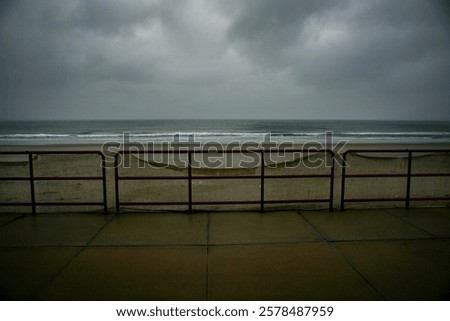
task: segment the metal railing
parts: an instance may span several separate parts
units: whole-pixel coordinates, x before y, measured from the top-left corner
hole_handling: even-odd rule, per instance
[[[114,175],[115,205],[116,213],[120,213],[120,206],[162,206],[173,205],[186,206],[187,211],[192,212],[194,206],[209,205],[243,205],[250,204],[259,205],[260,210],[264,212],[266,204],[328,203],[329,211],[333,210],[334,177],[336,160],[334,152],[328,149],[314,150],[314,153],[322,153],[330,155],[332,161],[326,173],[310,174],[290,174],[270,175],[265,172],[269,166],[265,160],[268,153],[306,153],[311,151],[306,149],[290,149],[218,150],[183,150],[120,151],[114,155],[115,171]],[[107,213],[106,168],[101,166],[101,175],[95,176],[35,176],[33,162],[33,155],[84,155],[95,154],[100,156],[103,164],[105,164],[105,156],[102,152],[92,151],[35,151],[31,152],[0,152],[0,155],[27,155],[28,169],[28,175],[22,176],[0,176],[0,181],[29,181],[30,201],[26,202],[0,202],[0,206],[30,206],[34,215],[38,206],[102,206],[105,214]],[[377,150],[365,149],[353,149],[346,151],[343,155],[344,162],[348,164],[348,155],[355,153],[404,153],[407,159],[404,173],[348,173],[346,167],[342,167],[341,193],[340,202],[341,210],[345,210],[345,203],[354,202],[405,202],[405,208],[409,208],[412,201],[431,201],[450,200],[449,195],[429,197],[411,197],[411,182],[413,177],[450,177],[450,172],[413,172],[413,153],[450,153],[449,149],[416,149],[412,150],[396,149]],[[119,157],[136,153],[168,154],[175,153],[186,154],[187,160],[187,173],[183,175],[159,176],[119,176]],[[232,153],[258,153],[261,166],[259,173],[252,175],[197,175],[193,173],[192,158],[197,153],[227,154]],[[102,189],[103,199],[99,201],[88,202],[76,201],[40,201],[36,199],[35,181],[62,181],[64,180],[97,180],[102,182]],[[125,201],[120,198],[120,182],[128,180],[177,180],[187,182],[186,194],[187,201]],[[247,179],[259,181],[259,198],[251,200],[215,200],[203,201],[195,200],[195,195],[193,189],[193,180],[221,180],[223,179]],[[327,179],[329,183],[329,197],[315,198],[267,199],[266,190],[266,184],[268,180],[285,179],[296,179]],[[346,190],[349,179],[390,178],[405,178],[405,196],[400,198],[351,198],[346,196]]]
[[[116,214],[120,213],[120,208],[122,205],[133,206],[155,206],[176,205],[187,206],[187,211],[192,212],[193,206],[200,205],[234,205],[259,204],[260,211],[264,211],[265,204],[286,204],[309,203],[329,203],[329,211],[333,210],[334,171],[335,163],[334,151],[324,149],[320,150],[314,150],[314,153],[328,153],[331,157],[331,164],[329,173],[325,174],[307,174],[275,175],[266,175],[265,170],[266,165],[265,158],[265,154],[273,152],[294,153],[304,153],[309,151],[302,149],[284,149],[279,151],[275,149],[259,149],[257,150],[216,150],[212,151],[206,150],[179,150],[175,151],[171,150],[133,151],[119,151],[115,156],[115,184]],[[174,153],[187,154],[187,175],[169,176],[119,176],[119,157],[125,154],[137,154],[135,153],[154,154],[169,154]],[[212,153],[216,154],[241,153],[256,153],[260,155],[260,164],[264,164],[261,168],[259,175],[227,175],[219,176],[197,175],[193,175],[192,156],[194,153]],[[230,179],[254,179],[260,181],[260,196],[258,200],[224,201],[195,201],[194,198],[192,184],[194,180],[212,180]],[[168,201],[164,202],[148,201],[122,201],[120,197],[120,191],[119,182],[126,180],[174,180],[187,181],[187,201]],[[290,179],[292,178],[327,178],[330,182],[328,198],[312,199],[289,199],[265,200],[265,183],[267,179]]]
[[[376,153],[405,153],[407,157],[406,173],[366,173],[348,174],[345,165],[342,169],[341,194],[341,210],[345,210],[345,202],[392,202],[405,201],[405,209],[409,209],[411,201],[429,201],[450,200],[450,196],[426,197],[411,197],[411,178],[416,177],[446,177],[450,176],[450,173],[431,173],[417,173],[412,171],[413,153],[450,153],[450,150],[444,149],[437,149],[433,150],[425,149],[417,149],[411,150],[399,149],[395,150],[391,149],[383,150],[357,149],[352,150],[347,150],[343,155],[344,163],[348,164],[347,159],[347,155],[354,153],[362,154],[367,153],[375,154]],[[392,178],[394,177],[404,177],[406,188],[405,197],[401,198],[347,198],[345,197],[347,179],[382,178]]]
[[[94,151],[34,151],[32,152],[0,152],[0,155],[28,155],[28,176],[14,177],[10,177],[6,176],[0,177],[0,181],[29,181],[30,193],[30,202],[1,202],[0,206],[30,206],[32,210],[32,214],[36,214],[36,206],[102,206],[105,214],[107,213],[106,175],[105,166],[101,166],[101,176],[35,176],[34,172],[33,155],[57,155],[72,154],[81,155],[96,154],[100,156],[102,160],[102,165],[105,163],[105,157],[103,153]],[[92,202],[76,202],[66,201],[48,202],[36,201],[35,184],[36,181],[57,181],[72,180],[102,180],[102,191],[103,197],[102,201]]]

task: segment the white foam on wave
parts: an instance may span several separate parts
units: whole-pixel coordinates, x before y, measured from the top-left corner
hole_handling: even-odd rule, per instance
[[[53,134],[39,133],[37,134],[16,134],[4,135],[0,135],[0,138],[13,138],[11,139],[18,138],[28,138],[26,139],[32,138],[30,139],[37,138],[64,138],[72,136],[69,134]]]
[[[431,136],[450,136],[450,132],[345,132],[340,134],[340,135],[345,136],[345,135],[352,136],[387,136],[385,137],[394,136],[401,136],[408,137],[412,136],[416,137]]]

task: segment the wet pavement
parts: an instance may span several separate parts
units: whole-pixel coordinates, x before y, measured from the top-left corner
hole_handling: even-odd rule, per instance
[[[110,215],[94,214],[40,214],[36,215],[0,214],[0,299],[7,300],[446,300],[450,299],[450,208],[422,208],[409,210],[397,209],[353,210],[333,212],[314,211],[252,212],[221,212],[190,214],[178,213],[155,213]]]

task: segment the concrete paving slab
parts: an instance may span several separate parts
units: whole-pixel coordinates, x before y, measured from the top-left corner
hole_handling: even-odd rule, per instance
[[[92,214],[39,214],[34,216],[30,215],[10,223],[0,229],[0,246],[78,246],[85,245],[111,218],[111,216]]]
[[[407,241],[388,242],[384,241],[375,242],[338,243],[334,245],[356,269],[388,299],[393,300],[450,300],[450,244],[439,240],[411,240]]]
[[[209,244],[243,244],[266,243],[302,242],[309,241],[320,241],[324,239],[295,211],[289,212],[269,212],[265,213],[251,212],[210,213],[210,227]]]
[[[269,212],[261,214],[256,212],[196,214],[169,213],[108,215],[94,214],[43,214],[21,216],[0,227],[0,299],[107,300],[359,300],[385,299],[429,300],[450,299],[450,236],[446,235],[449,209],[379,210],[350,210],[332,213],[322,212]],[[326,243],[317,230],[331,241]]]
[[[419,210],[423,212],[430,213],[434,213],[442,215],[448,218],[450,218],[450,207],[437,207],[435,208],[432,207],[428,208],[418,208],[413,210]]]
[[[7,224],[20,217],[24,215],[22,214],[0,214],[0,227]]]
[[[326,243],[303,243],[301,244],[267,245],[217,246],[210,248],[208,270],[209,300],[372,300],[381,298],[372,288],[339,257],[335,253]]]
[[[56,274],[80,249],[74,248],[0,248],[0,300],[33,300],[39,289],[52,279]]]
[[[383,210],[348,210],[341,212],[302,212],[302,215],[323,235],[329,240],[333,241],[340,240],[366,240],[397,239],[428,238],[432,236],[431,235],[388,213]]]
[[[170,213],[151,213],[147,214],[123,214],[116,216],[112,222],[93,240],[92,245],[190,245],[206,245],[207,239],[207,214],[194,214]]]
[[[204,300],[206,296],[206,248],[202,247],[130,247],[128,248],[90,248],[85,250],[43,291],[37,297],[38,299],[51,300]]]
[[[434,209],[422,209],[419,208],[415,209],[386,209],[386,211],[409,222],[414,225],[438,237],[450,237],[450,208]]]

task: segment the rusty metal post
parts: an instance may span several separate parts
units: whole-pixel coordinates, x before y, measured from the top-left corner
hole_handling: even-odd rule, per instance
[[[192,213],[192,168],[191,164],[192,158],[192,151],[188,151],[188,204],[188,209],[189,213]]]
[[[334,181],[335,163],[335,156],[333,151],[329,150],[327,151],[332,157],[332,161],[330,173],[330,194],[329,211],[331,212],[333,211],[333,207],[334,189]]]
[[[104,205],[103,206],[105,215],[108,214],[107,201],[107,191],[106,186],[107,188],[106,179],[106,170],[105,166],[106,166],[105,156],[104,154],[100,152],[99,154],[101,158],[102,162],[102,179],[103,197],[103,201]]]
[[[342,212],[345,208],[345,204],[344,206],[345,200],[345,185],[346,171],[346,167],[345,165],[347,164],[346,159],[347,161],[347,156],[348,152],[344,152],[343,157],[343,164],[342,168],[341,185],[341,195],[340,208]]]
[[[264,200],[265,188],[264,183],[265,185],[265,160],[264,153],[265,153],[264,149],[263,149],[260,154],[261,154],[261,168],[260,172],[261,178],[260,182],[261,186],[260,190],[261,192],[260,205],[260,211],[263,212],[264,212]]]
[[[119,178],[118,163],[118,159],[119,153],[118,153],[113,157],[115,157],[114,162],[114,169],[115,173],[114,177],[115,183],[115,198],[116,210],[116,214],[120,214],[120,209],[119,190]]]
[[[32,153],[28,153],[29,165],[29,170],[30,184],[31,202],[32,210],[32,214],[35,215],[36,213],[35,191],[34,180],[33,158],[33,154]]]
[[[410,151],[408,151],[408,161],[407,178],[406,195],[406,199],[405,208],[408,209],[409,209],[410,205],[410,194],[411,178],[412,160],[412,152]]]

